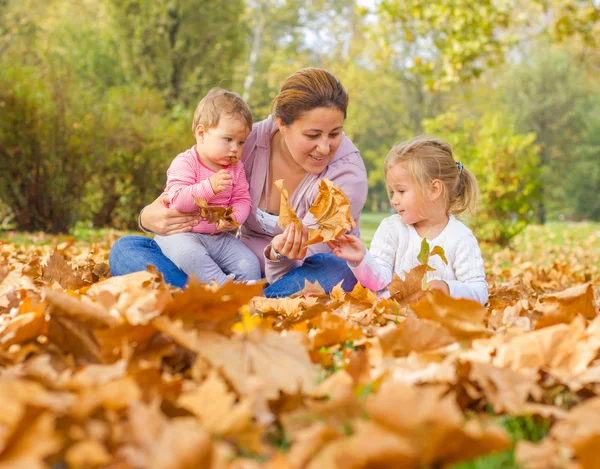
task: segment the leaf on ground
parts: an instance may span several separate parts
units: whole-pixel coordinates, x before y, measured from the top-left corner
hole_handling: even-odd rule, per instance
[[[358,327],[350,325],[343,318],[336,314],[324,313],[310,320],[315,328],[311,330],[310,336],[313,343],[313,348],[317,349],[350,341],[360,340],[365,338],[363,331]]]
[[[490,364],[473,362],[469,365],[470,370],[468,375],[469,379],[480,387],[496,414],[509,413],[513,415],[522,415],[528,412],[528,401],[530,396],[538,402],[542,396],[542,390],[538,384],[539,379],[538,370],[527,368],[516,370],[500,368]]]
[[[240,393],[244,395],[252,394],[257,380],[262,385],[264,397],[269,400],[276,399],[281,391],[291,395],[310,392],[316,382],[317,370],[310,359],[305,346],[297,333],[292,333],[282,336],[274,332],[255,329],[248,335],[235,336],[230,339],[215,333],[199,332],[196,351],[210,362],[213,366],[222,368],[224,374]]]
[[[188,410],[198,418],[202,427],[213,435],[226,436],[233,436],[248,429],[252,424],[252,407],[250,402],[244,398],[237,403],[237,396],[228,390],[226,384],[215,371],[211,371],[205,381],[195,389],[182,393],[177,401],[177,405]]]
[[[526,469],[581,469],[581,466],[575,464],[571,456],[570,452],[565,451],[555,441],[550,438],[544,438],[541,442],[535,443],[525,440],[516,441],[515,460],[519,468]]]
[[[391,298],[397,301],[401,306],[416,303],[426,294],[422,287],[424,277],[427,271],[427,264],[421,264],[412,269],[410,272],[406,273],[403,281],[395,272],[392,281],[388,288]]]
[[[534,308],[534,312],[542,315],[535,323],[536,328],[546,327],[554,324],[571,322],[578,314],[588,319],[593,319],[596,315],[596,308],[594,302],[594,296],[593,289],[591,284],[584,284],[575,286],[561,292],[544,296],[540,298]]]
[[[55,423],[56,417],[48,412],[44,412],[36,416],[29,416],[22,424],[20,428],[13,444],[8,447],[0,456],[0,469],[30,468],[33,469],[48,467],[43,460],[47,457],[58,453],[63,445],[63,440],[55,429]]]
[[[563,421],[557,423],[551,430],[550,435],[552,438],[571,448],[579,463],[582,468],[591,469],[597,467],[600,459],[600,397],[593,397],[573,409]]]
[[[115,315],[110,314],[103,306],[93,301],[86,296],[81,296],[67,293],[47,287],[43,289],[45,298],[52,307],[55,314],[62,314],[84,322],[92,327],[99,327],[116,326],[121,322],[120,318]]]
[[[429,291],[418,303],[411,305],[411,309],[416,313],[419,318],[428,319],[436,321],[448,329],[451,334],[459,340],[470,339],[481,337],[486,335],[486,330],[483,324],[487,311],[485,307],[479,303],[473,300],[453,298],[440,291]]]
[[[540,329],[508,339],[497,347],[496,354],[493,363],[501,367],[509,367],[516,370],[527,368],[537,369],[542,368],[550,370],[555,375],[566,378],[574,377],[585,371],[591,361],[595,359],[600,346],[600,342],[595,339],[587,338],[583,327],[574,322],[570,324],[561,324]]]
[[[390,323],[376,332],[378,337],[384,354],[399,357],[407,356],[412,352],[422,352],[439,348],[455,342],[456,340],[445,327],[438,323],[427,319],[404,318],[397,324]]]
[[[8,347],[13,344],[23,344],[30,340],[34,340],[38,337],[47,335],[48,321],[43,312],[27,312],[29,313],[20,314],[12,319],[7,316],[3,316],[0,322],[0,345],[3,347]]]
[[[466,421],[452,394],[447,394],[444,386],[427,386],[419,388],[386,381],[376,394],[368,397],[366,407],[373,421],[392,430],[408,442],[416,457],[415,466],[419,467],[468,460],[489,452],[509,449],[511,444],[510,437],[498,424],[492,424],[483,418],[476,418]],[[412,409],[409,414],[405,409]]]
[[[69,468],[80,469],[100,467],[105,467],[108,465],[112,458],[104,445],[98,441],[93,439],[86,439],[75,443],[65,452],[65,460],[67,463]]]
[[[75,272],[71,265],[66,260],[63,254],[61,254],[58,250],[54,250],[47,263],[47,265],[42,267],[42,277],[46,280],[51,282],[58,282],[62,288],[70,290],[76,290],[88,284],[82,280],[81,275]]]
[[[241,307],[249,303],[253,297],[261,294],[264,287],[262,283],[251,285],[229,282],[221,286],[212,286],[201,283],[192,276],[184,291],[174,294],[171,302],[167,304],[164,310],[164,314],[169,316],[192,320],[207,321],[222,321],[237,316]]]

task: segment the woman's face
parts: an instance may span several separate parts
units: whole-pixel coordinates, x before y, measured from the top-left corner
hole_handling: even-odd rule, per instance
[[[342,138],[342,131],[344,120],[344,113],[337,108],[319,107],[303,113],[300,117],[291,124],[286,126],[277,117],[277,122],[285,143],[294,161],[307,172],[313,174],[319,174],[324,170],[340,145]]]

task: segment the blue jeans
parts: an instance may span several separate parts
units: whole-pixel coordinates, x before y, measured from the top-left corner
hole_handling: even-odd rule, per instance
[[[301,266],[289,272],[264,290],[264,294],[268,297],[287,297],[303,289],[306,279],[313,283],[317,280],[328,294],[335,285],[342,282],[342,288],[346,291],[351,291],[357,283],[356,278],[343,259],[338,258],[332,254],[316,254],[306,259]],[[150,238],[139,236],[126,236],[117,240],[111,249],[109,261],[112,275],[117,276],[139,271],[146,270],[147,263],[153,265],[164,275],[165,282],[183,289],[189,277],[164,255],[155,241]]]

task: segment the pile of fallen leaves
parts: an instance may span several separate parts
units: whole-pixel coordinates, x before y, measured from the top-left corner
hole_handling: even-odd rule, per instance
[[[511,450],[514,442],[495,416],[539,416],[550,423],[549,434],[538,444],[520,441],[516,447],[516,459],[524,468],[597,467],[600,444],[600,326],[598,294],[598,250],[572,254],[550,266],[539,266],[508,251],[497,252],[489,268],[491,287],[490,307],[433,293],[415,295],[421,283],[395,280],[392,298],[384,299],[359,286],[348,294],[337,288],[327,296],[318,285],[308,284],[298,296],[281,299],[264,299],[261,285],[228,284],[218,289],[192,282],[185,291],[169,288],[155,270],[110,279],[107,263],[108,247],[95,245],[83,250],[69,241],[51,250],[0,242],[0,468],[283,468],[442,467],[497,451]]]

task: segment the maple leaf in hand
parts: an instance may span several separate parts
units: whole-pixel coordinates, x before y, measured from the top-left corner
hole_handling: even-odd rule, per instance
[[[357,225],[352,216],[350,208],[350,202],[344,192],[331,181],[323,178],[319,183],[319,192],[309,211],[316,219],[317,229],[311,230],[309,239],[307,245],[330,241],[339,237],[354,228]]]
[[[302,221],[298,217],[295,212],[295,211],[290,202],[289,194],[287,190],[283,184],[283,179],[279,179],[273,183],[277,187],[281,193],[280,207],[279,220],[278,222],[280,226],[285,228],[288,225],[293,223],[297,229],[302,226]]]
[[[310,229],[310,237],[305,245],[309,245],[333,240],[355,227],[356,223],[351,214],[349,201],[345,193],[330,180],[322,179],[319,183],[319,192],[309,211],[314,217],[316,228]],[[297,228],[303,223],[298,217],[290,203],[288,192],[283,185],[283,180],[276,180],[275,185],[281,192],[281,197],[279,221],[280,226],[285,227],[293,222]]]

